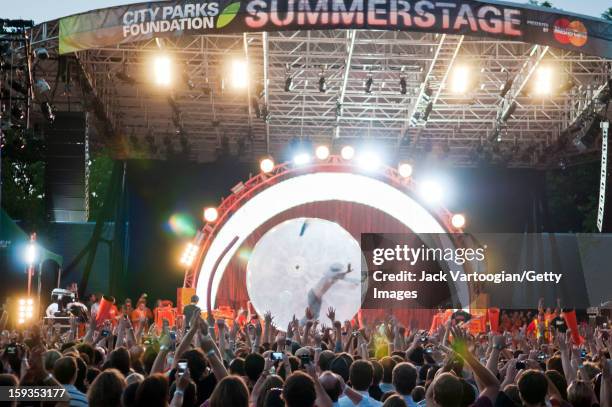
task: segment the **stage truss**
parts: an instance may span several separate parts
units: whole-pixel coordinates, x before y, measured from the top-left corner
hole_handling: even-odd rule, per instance
[[[454,227],[451,222],[452,213],[440,205],[431,205],[427,206],[420,203],[415,181],[409,177],[402,177],[395,168],[384,166],[373,172],[366,172],[358,166],[355,160],[346,160],[339,156],[333,155],[324,160],[316,160],[310,163],[302,165],[297,165],[288,162],[276,166],[268,173],[261,172],[245,182],[237,184],[232,190],[232,194],[223,200],[217,208],[218,218],[213,222],[206,222],[191,244],[198,248],[192,265],[185,270],[184,288],[197,288],[200,275],[206,256],[219,233],[234,214],[248,201],[269,188],[296,177],[308,174],[340,173],[362,175],[389,185],[408,197],[431,216],[440,227],[437,231],[430,230],[426,231],[413,230],[416,233],[430,232],[447,233],[461,233],[463,229]],[[206,302],[207,309],[211,309],[214,299],[212,293],[213,280],[218,272],[222,276],[225,270],[221,262],[231,248],[234,252],[239,246],[238,235],[234,239],[221,246],[223,250],[213,258],[212,272],[207,281]],[[379,210],[386,211],[381,208],[372,208]],[[305,191],[305,195],[313,191]],[[269,219],[263,219],[260,224],[264,222]]]
[[[465,36],[367,30],[336,30],[194,36],[143,42],[80,52],[65,58],[71,65],[72,82],[67,88],[58,75],[57,55],[58,23],[54,21],[37,26],[33,33],[33,48],[46,46],[52,58],[38,63],[35,72],[37,77],[45,77],[57,90],[53,102],[58,110],[89,109],[101,123],[93,142],[112,145],[118,157],[173,158],[211,161],[228,151],[245,160],[256,159],[269,152],[278,158],[293,138],[310,138],[313,142],[337,145],[373,141],[385,148],[389,161],[410,158],[442,159],[454,166],[473,166],[489,161],[515,167],[541,167],[555,165],[563,158],[567,163],[599,150],[597,144],[578,151],[565,131],[579,121],[579,117],[590,109],[610,78],[610,60],[543,46]],[[194,85],[193,90],[178,76],[173,94],[159,93],[145,76],[146,59],[161,49],[167,52]],[[530,80],[536,67],[546,63],[559,71],[556,85],[570,85],[552,97],[538,98],[530,96]],[[248,92],[237,93],[221,87],[230,79],[225,76],[228,60],[234,57],[248,58],[251,86]],[[467,95],[454,95],[449,88],[450,72],[459,63],[469,64],[476,80]],[[514,115],[504,123],[499,119],[516,101]],[[500,97],[500,90],[509,78],[515,80],[505,97]],[[422,118],[428,100],[434,100],[433,109],[425,122]],[[322,74],[326,79],[327,93],[318,92],[318,81]],[[286,76],[292,76],[294,89],[289,92],[284,91]],[[373,79],[372,93],[366,93],[363,86],[370,75]],[[137,82],[131,85],[117,76],[125,72]],[[400,77],[406,79],[407,93],[400,94]]]

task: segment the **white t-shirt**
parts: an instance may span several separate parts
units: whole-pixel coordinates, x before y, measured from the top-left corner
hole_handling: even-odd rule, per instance
[[[45,313],[47,317],[54,317],[56,312],[59,310],[59,307],[57,303],[51,303],[46,309]]]

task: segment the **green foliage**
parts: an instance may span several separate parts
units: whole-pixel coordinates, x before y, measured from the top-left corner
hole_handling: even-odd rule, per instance
[[[528,2],[528,4],[536,6],[551,8],[554,7],[551,5],[553,4],[548,1],[544,1],[530,0]]]
[[[94,221],[97,219],[105,200],[113,168],[113,160],[107,150],[104,150],[97,153],[92,154],[91,161],[89,168],[89,220]]]
[[[27,132],[21,129],[9,129],[2,132],[2,188],[2,206],[11,218],[23,221],[26,229],[38,230],[45,222],[44,188],[44,174],[45,166],[43,156],[43,141],[32,132]]]
[[[549,171],[547,175],[547,188],[548,204],[553,232],[569,232],[580,233],[597,232],[596,223],[599,189],[599,162],[595,162],[560,170]]]
[[[612,21],[612,7],[609,7],[601,16],[602,18],[607,20]]]

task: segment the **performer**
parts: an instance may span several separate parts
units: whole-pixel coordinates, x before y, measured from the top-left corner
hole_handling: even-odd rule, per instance
[[[336,263],[331,266],[329,270],[315,285],[308,293],[308,306],[315,319],[319,318],[323,297],[325,294],[336,282],[345,278],[347,274],[351,273],[353,270],[350,263],[347,265],[346,271],[342,272],[342,265]]]

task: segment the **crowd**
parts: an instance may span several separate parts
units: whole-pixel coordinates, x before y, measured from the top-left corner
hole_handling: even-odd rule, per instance
[[[159,327],[147,313],[146,298],[138,301],[139,312],[121,306],[110,319],[97,318],[96,298],[86,315],[87,327],[80,330],[78,317],[70,317],[70,327],[62,330],[50,320],[11,331],[5,329],[8,315],[2,317],[0,386],[62,386],[71,400],[60,405],[102,407],[204,406],[209,407],[288,407],[374,406],[397,407],[596,407],[612,407],[612,341],[605,317],[594,324],[582,324],[579,335],[566,326],[563,330],[556,323],[544,324],[547,310],[534,311],[535,325],[527,318],[519,324],[511,313],[501,313],[498,332],[488,330],[475,334],[466,329],[466,313],[459,312],[431,330],[410,329],[391,316],[382,320],[338,321],[333,307],[318,321],[308,309],[302,318],[295,317],[287,327],[276,327],[271,313],[260,316],[240,310],[232,321],[199,312],[196,297],[185,309],[185,322],[172,324],[164,319]],[[39,405],[45,403],[20,401],[18,405]]]

